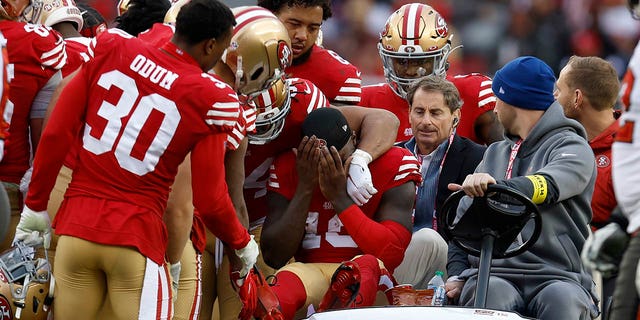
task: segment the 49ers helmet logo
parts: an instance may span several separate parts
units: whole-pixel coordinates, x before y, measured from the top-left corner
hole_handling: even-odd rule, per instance
[[[2,295],[0,295],[0,320],[11,320],[13,319],[11,306],[8,300]]]
[[[445,20],[438,14],[435,20],[435,31],[438,36],[443,38],[447,36],[448,34],[448,28]]]
[[[290,65],[291,59],[291,50],[289,46],[286,41],[280,40],[278,43],[278,49],[277,51],[279,64],[281,69],[283,70]]]

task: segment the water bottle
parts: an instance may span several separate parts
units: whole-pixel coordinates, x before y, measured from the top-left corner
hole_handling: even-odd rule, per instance
[[[434,276],[429,282],[426,289],[433,289],[433,297],[430,305],[437,306],[444,306],[446,299],[446,295],[445,284],[443,278],[444,273],[441,271],[436,271]]]

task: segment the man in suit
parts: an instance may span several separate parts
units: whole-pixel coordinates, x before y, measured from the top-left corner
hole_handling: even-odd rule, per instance
[[[457,135],[456,130],[461,114],[462,103],[459,92],[454,84],[443,78],[435,76],[428,76],[413,84],[407,93],[407,100],[409,104],[409,120],[414,136],[409,140],[399,144],[411,151],[419,159],[424,183],[418,187],[414,215],[413,235],[403,261],[396,269],[394,275],[398,283],[411,284],[418,289],[425,289],[430,278],[438,271],[446,271],[448,243],[437,233],[436,217],[437,211],[452,192],[446,187],[448,183],[464,181],[465,177],[473,172],[482,158],[485,147]]]

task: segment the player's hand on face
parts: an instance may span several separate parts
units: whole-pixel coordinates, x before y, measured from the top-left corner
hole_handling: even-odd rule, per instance
[[[486,173],[475,173],[473,174],[467,175],[462,185],[462,188],[467,195],[473,197],[480,197],[484,196],[489,184],[495,184],[496,180],[490,175]]]
[[[295,149],[296,157],[296,167],[299,179],[299,183],[304,184],[312,188],[315,187],[318,180],[318,168],[320,160],[320,140],[313,136],[309,137],[305,136],[301,141],[297,149]]]
[[[321,191],[327,200],[334,202],[346,199],[350,199],[346,191],[347,175],[340,156],[338,150],[333,146],[329,148],[323,146],[320,151],[320,169],[319,182]]]

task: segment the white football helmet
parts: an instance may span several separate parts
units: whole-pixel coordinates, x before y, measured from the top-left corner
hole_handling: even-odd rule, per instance
[[[19,241],[11,248],[0,254],[0,313],[1,319],[40,320],[46,320],[53,298],[54,280],[48,260],[41,258],[33,258],[35,251],[33,247],[26,246]]]
[[[248,103],[256,107],[257,112],[256,127],[257,132],[248,136],[251,144],[263,144],[276,138],[282,130],[286,116],[290,110],[291,100],[289,90],[289,83],[285,78],[284,69],[290,65],[292,58],[291,42],[286,28],[278,18],[268,10],[257,6],[246,6],[232,9],[237,23],[229,47],[223,55],[222,60],[232,71],[235,76],[235,90],[246,97]]]
[[[69,22],[73,23],[78,31],[82,30],[84,19],[83,21],[82,13],[73,0],[40,0],[38,4],[32,4],[33,12],[30,16],[28,22],[36,24],[41,24],[49,27],[61,22]]]
[[[419,3],[411,3],[402,6],[389,17],[381,34],[378,49],[383,63],[385,77],[388,83],[398,95],[404,98],[409,87],[415,80],[431,74],[445,77],[448,66],[447,58],[452,51],[451,44],[452,33],[450,34],[446,22],[438,12],[428,5]]]

